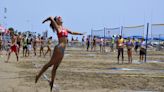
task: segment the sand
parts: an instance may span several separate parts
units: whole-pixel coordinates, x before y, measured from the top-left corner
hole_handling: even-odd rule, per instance
[[[62,62],[57,71],[55,82],[60,88],[60,92],[164,92],[164,62],[154,62],[157,61],[164,61],[164,53],[159,51],[160,52],[154,51],[149,51],[148,58],[147,57],[148,63],[142,63],[138,62],[138,55],[134,53],[134,60],[133,64],[128,64],[126,52],[125,50],[125,59],[124,64],[117,64],[117,60],[116,58],[117,52],[110,52],[103,54],[98,53],[100,52],[87,52],[79,48],[68,48],[65,53],[65,56]],[[49,61],[50,56],[42,57],[35,56],[31,55],[30,57],[23,58],[20,52],[20,60],[21,61],[17,62],[14,54],[13,53],[8,63],[5,63],[6,56],[0,57],[0,92],[51,92],[47,81],[43,77],[39,80],[37,84],[34,83],[35,76],[43,65]],[[44,73],[49,77],[51,76],[51,68]],[[40,67],[35,69],[34,64],[38,65]]]

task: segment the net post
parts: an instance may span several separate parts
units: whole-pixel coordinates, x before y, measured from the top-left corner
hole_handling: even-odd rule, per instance
[[[146,38],[146,46],[145,59],[145,64],[147,61],[147,46],[148,48],[147,44],[148,38],[149,27],[149,23],[147,23],[147,27]]]
[[[160,52],[161,48],[160,42],[161,34],[159,34],[158,45],[158,49]]]
[[[119,27],[121,28],[120,32],[121,30],[120,34],[123,38],[123,26]]]
[[[104,26],[104,45],[103,43],[104,47],[104,51],[105,53],[105,48],[106,44],[105,37],[106,28]]]
[[[91,29],[91,39],[93,36],[93,29]]]

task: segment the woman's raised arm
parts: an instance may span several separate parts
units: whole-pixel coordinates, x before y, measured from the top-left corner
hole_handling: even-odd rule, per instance
[[[57,30],[55,31],[59,32],[58,25],[54,19],[54,17],[49,17],[42,22],[43,23],[44,23],[48,21],[52,22],[50,23],[50,27],[54,30],[53,31]]]
[[[73,32],[67,29],[67,31],[69,34],[76,35],[84,35],[85,33]]]

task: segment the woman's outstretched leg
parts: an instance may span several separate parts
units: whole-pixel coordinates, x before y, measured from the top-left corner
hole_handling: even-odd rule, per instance
[[[43,67],[39,73],[40,74],[36,75],[35,82],[36,84],[37,82],[40,77],[47,69],[53,65],[55,58],[57,55],[54,53],[57,53],[57,50],[55,50],[56,49],[55,47],[54,52],[53,55],[48,63],[45,65]]]
[[[52,66],[52,62],[51,64],[52,61],[49,62],[45,65],[43,67],[39,73],[40,74],[36,75],[35,82],[36,84],[37,82],[40,77],[48,68]]]
[[[43,67],[37,76],[36,75],[35,83],[37,83],[37,82],[40,77],[47,69],[53,65],[58,61],[59,61],[58,56],[59,58],[60,51],[59,53],[56,47],[54,50],[53,56],[51,58],[50,62],[49,62],[45,65]]]
[[[53,87],[55,77],[56,75],[56,71],[62,60],[63,56],[55,60],[58,62],[54,64],[51,74],[51,79],[50,86],[51,92]]]

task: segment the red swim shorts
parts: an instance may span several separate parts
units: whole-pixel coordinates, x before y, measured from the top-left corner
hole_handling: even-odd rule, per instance
[[[17,52],[17,47],[18,46],[15,45],[11,46],[11,52]]]

